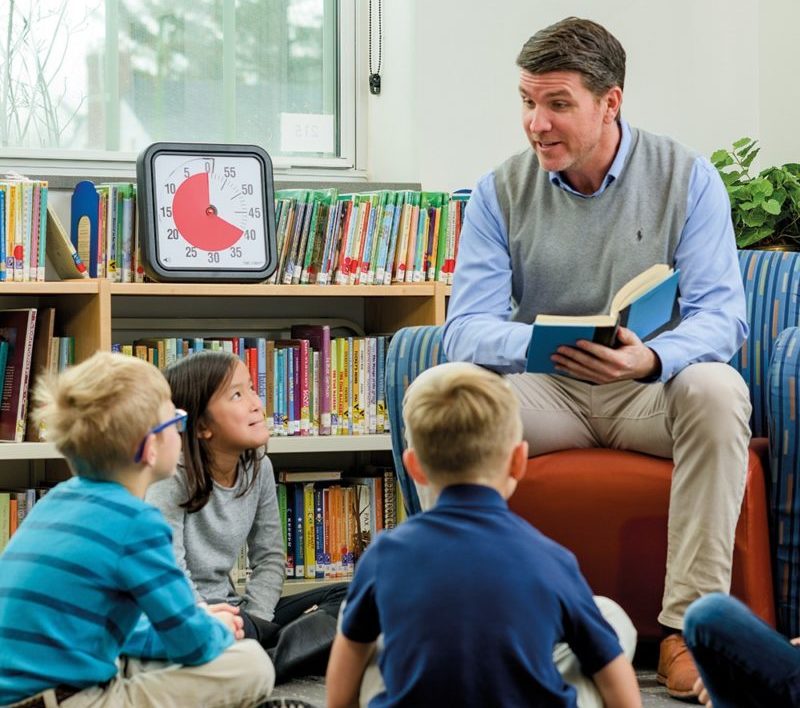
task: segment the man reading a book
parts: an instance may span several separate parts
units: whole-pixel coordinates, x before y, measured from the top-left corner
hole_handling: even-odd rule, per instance
[[[523,129],[531,145],[479,180],[466,211],[443,345],[449,360],[472,361],[507,375],[521,403],[525,437],[534,455],[561,449],[599,446],[633,450],[674,459],[665,588],[659,621],[666,631],[659,660],[659,678],[672,696],[691,698],[697,673],[681,636],[684,612],[693,599],[711,592],[729,590],[735,529],[743,495],[749,437],[750,404],[747,388],[737,371],[726,364],[747,337],[745,302],[725,187],[709,161],[672,140],[631,127],[620,115],[625,75],[625,50],[607,30],[592,21],[568,18],[538,32],[525,43],[518,57]],[[581,340],[550,353],[557,375],[525,373],[532,323],[538,314],[577,316],[608,312],[613,295],[627,281],[658,262],[679,270],[679,315],[667,330],[644,342],[625,326],[619,329],[615,348]]]

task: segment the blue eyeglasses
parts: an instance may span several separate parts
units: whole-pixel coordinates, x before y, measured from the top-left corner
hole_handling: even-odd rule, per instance
[[[186,411],[176,408],[174,417],[151,428],[144,437],[137,449],[134,459],[136,463],[140,462],[148,436],[159,433],[174,424],[179,433],[185,432],[188,415]]]

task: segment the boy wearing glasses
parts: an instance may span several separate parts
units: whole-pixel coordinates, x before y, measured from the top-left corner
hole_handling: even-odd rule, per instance
[[[187,415],[172,406],[169,386],[157,368],[136,358],[99,352],[85,362],[43,382],[35,394],[49,438],[67,460],[75,477],[55,487],[33,508],[0,557],[0,705],[83,707],[207,705],[255,706],[268,696],[274,682],[274,668],[257,642],[243,639],[242,624],[233,607],[219,606],[213,615],[196,604],[186,578],[175,563],[170,530],[159,511],[142,500],[149,485],[174,474]]]

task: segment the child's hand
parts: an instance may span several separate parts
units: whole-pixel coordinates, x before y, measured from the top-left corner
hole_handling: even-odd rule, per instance
[[[239,640],[244,638],[243,621],[241,617],[227,611],[218,611],[213,613],[213,616],[224,624],[234,635],[235,639]]]
[[[218,612],[228,612],[235,615],[239,615],[239,607],[226,603],[221,603],[209,604],[201,603],[200,606],[207,610],[210,614],[214,615]]]

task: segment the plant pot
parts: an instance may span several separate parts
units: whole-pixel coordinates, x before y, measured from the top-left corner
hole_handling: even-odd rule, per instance
[[[796,243],[787,243],[783,244],[779,244],[762,246],[754,243],[752,250],[773,251],[782,251],[789,252],[800,251],[800,244]]]

